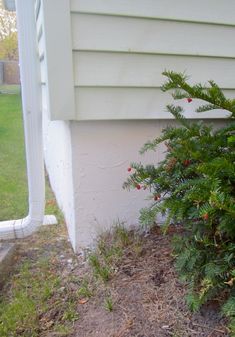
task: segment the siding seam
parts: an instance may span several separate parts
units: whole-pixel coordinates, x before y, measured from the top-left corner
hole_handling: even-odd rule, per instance
[[[182,19],[157,17],[146,16],[136,15],[127,14],[113,13],[106,13],[102,12],[96,13],[98,12],[81,11],[71,10],[71,14],[79,15],[80,14],[98,16],[99,16],[122,17],[134,19],[159,20],[157,21],[168,21],[173,22],[199,24],[199,25],[203,24],[208,25],[222,26],[231,27],[235,27],[235,24],[229,23],[222,23],[214,21],[192,20]]]
[[[213,55],[208,54],[206,55],[200,54],[196,54],[176,53],[156,52],[141,51],[133,50],[121,50],[97,49],[87,49],[79,48],[81,49],[75,48],[73,48],[72,51],[75,52],[86,52],[105,53],[116,53],[133,54],[152,55],[171,56],[173,57],[176,56],[196,57],[201,58],[210,58],[229,59],[235,59],[235,54],[234,56],[218,55]]]

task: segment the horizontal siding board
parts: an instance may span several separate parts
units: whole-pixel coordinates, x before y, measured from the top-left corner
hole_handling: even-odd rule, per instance
[[[221,24],[228,24],[235,25],[234,17],[235,9],[235,4],[234,0],[225,0],[221,1],[209,0],[196,0],[198,1],[181,0],[176,2],[172,0],[135,0],[133,4],[133,0],[71,0],[71,9],[73,12],[94,13],[112,15],[119,15],[140,17],[153,18],[158,18],[174,20],[182,20],[198,22],[207,22]]]
[[[158,87],[162,85],[165,79],[162,73],[165,69],[184,72],[191,76],[194,82],[205,82],[211,79],[215,80],[221,88],[234,88],[235,60],[229,59],[220,59],[212,58],[179,56],[135,54],[91,52],[73,52],[75,86],[126,86],[149,87]]]
[[[133,18],[113,17],[100,15],[72,14],[72,26],[73,36],[72,41],[73,49],[78,50],[90,50],[130,52],[151,53],[178,54],[209,56],[230,57],[235,57],[235,46],[234,41],[235,27],[210,25],[191,23],[183,23],[179,22]]]
[[[164,93],[159,89],[127,88],[107,88],[87,87],[83,88],[76,88],[75,93],[77,108],[77,120],[108,120],[131,119],[173,119],[172,115],[165,110],[165,105],[173,102],[172,98],[168,93]],[[185,116],[189,118],[222,118],[226,116],[225,111],[216,110],[197,114],[194,109],[199,105],[199,102],[194,102],[189,104],[186,100],[181,100],[180,102],[185,109]],[[230,95],[234,95],[234,91],[226,91],[224,92]]]

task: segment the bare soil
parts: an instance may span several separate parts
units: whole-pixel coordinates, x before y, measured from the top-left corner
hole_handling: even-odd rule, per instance
[[[109,281],[105,283],[94,278],[91,268],[85,260],[83,255],[75,255],[70,246],[65,230],[57,229],[44,229],[39,233],[21,243],[18,254],[17,265],[23,260],[34,262],[43,257],[49,257],[53,268],[61,276],[62,285],[50,299],[52,304],[51,309],[40,316],[40,327],[38,337],[53,337],[57,336],[80,337],[166,337],[170,336],[179,337],[221,337],[229,336],[226,320],[220,315],[217,303],[210,303],[199,312],[194,314],[188,310],[185,302],[186,286],[180,282],[174,268],[174,259],[172,255],[170,243],[172,235],[163,236],[157,228],[146,235],[140,234],[139,239],[138,250],[135,243],[126,246],[123,250],[123,255],[117,264]],[[93,296],[79,296],[77,300],[77,310],[79,314],[79,320],[74,320],[71,331],[66,334],[60,334],[53,331],[53,321],[60,319],[52,302],[65,301],[69,298],[77,296],[78,292],[82,285],[84,277],[88,280],[89,286],[92,290]],[[111,299],[113,305],[110,312],[105,305],[107,298]],[[135,234],[133,230],[129,235],[134,236]]]
[[[150,233],[146,236],[142,236],[142,249],[140,254],[136,255],[131,246],[126,249],[125,254],[119,267],[115,275],[107,286],[110,294],[114,301],[114,307],[112,312],[105,311],[103,303],[105,295],[103,289],[98,289],[95,297],[91,299],[84,305],[80,309],[81,318],[76,325],[76,333],[72,336],[81,337],[153,337],[166,337],[170,336],[179,337],[217,337],[228,336],[228,331],[226,327],[226,320],[222,318],[219,313],[217,303],[211,303],[202,308],[200,312],[193,314],[187,308],[184,297],[186,293],[186,288],[184,284],[180,283],[174,269],[174,260],[171,253],[170,240],[172,235],[163,236],[158,229]]]

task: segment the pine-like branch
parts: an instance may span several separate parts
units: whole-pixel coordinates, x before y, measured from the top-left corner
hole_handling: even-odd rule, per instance
[[[172,71],[164,71],[163,75],[167,77],[166,83],[161,87],[164,92],[171,90],[173,90],[172,95],[174,99],[192,98],[200,99],[209,103],[198,108],[197,111],[200,112],[205,111],[209,109],[223,109],[231,112],[231,118],[235,118],[235,101],[233,98],[232,100],[225,97],[222,91],[217,84],[213,81],[208,81],[209,87],[204,86],[200,83],[195,85],[191,85],[187,82],[188,78],[185,74],[181,73],[177,73]]]

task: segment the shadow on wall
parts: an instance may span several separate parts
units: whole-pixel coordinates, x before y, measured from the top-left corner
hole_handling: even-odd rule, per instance
[[[20,84],[20,76],[19,65],[17,61],[0,61],[0,85],[5,84],[9,85],[14,84]]]

